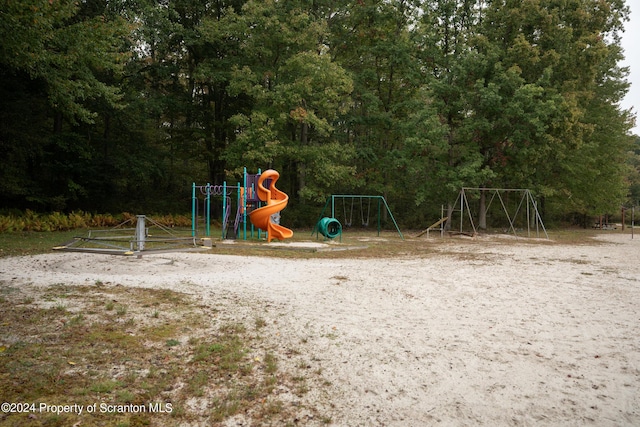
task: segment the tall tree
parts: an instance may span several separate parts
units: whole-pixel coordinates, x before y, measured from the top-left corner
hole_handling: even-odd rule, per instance
[[[617,34],[627,11],[622,3],[581,1],[557,2],[543,0],[475,2],[444,0],[437,3],[422,18],[425,49],[422,61],[432,70],[431,96],[443,123],[447,126],[448,162],[433,172],[441,173],[442,187],[478,186],[532,188],[542,195],[567,197],[566,191],[581,175],[569,172],[576,169],[605,171],[611,165],[619,165],[620,157],[610,157],[608,162],[600,161],[596,170],[591,160],[597,153],[587,149],[595,128],[607,122],[617,124],[612,136],[622,142],[629,124],[615,104],[625,89],[624,72],[616,69],[616,61],[620,60]],[[608,147],[617,154],[625,144],[609,142]],[[610,188],[609,194],[619,194],[621,179],[613,179],[617,184]],[[595,109],[608,118],[594,125]],[[575,200],[588,196],[583,189],[572,196]]]
[[[414,175],[419,177],[423,185],[415,195],[415,203],[419,205],[431,202],[431,213],[439,212],[441,204],[448,204],[448,216],[451,217],[452,203],[462,186],[472,187],[479,186],[493,176],[493,172],[486,165],[479,147],[480,141],[474,137],[474,125],[471,119],[475,110],[472,104],[478,78],[486,65],[482,56],[472,49],[472,40],[478,37],[478,26],[484,11],[482,3],[471,0],[440,0],[431,3],[423,10],[414,34],[418,58],[423,74],[422,105],[416,105],[410,123],[415,124],[415,133],[407,139],[407,145],[413,149],[404,153],[406,160],[415,166],[411,169]]]
[[[482,36],[474,48],[487,59],[486,72],[477,82],[477,101],[474,105],[474,117],[480,120],[475,130],[486,163],[496,175],[494,181],[501,185],[531,188],[548,197],[556,195],[562,200],[572,200],[574,209],[592,198],[587,188],[576,191],[569,190],[593,171],[606,175],[620,164],[620,153],[626,153],[626,134],[630,124],[617,105],[626,88],[625,72],[615,66],[621,58],[618,36],[628,10],[624,3],[616,1],[602,2],[583,0],[560,2],[549,0],[532,0],[525,2],[498,1],[489,4],[481,25]],[[621,194],[623,181],[613,177],[601,180],[607,194]],[[607,128],[608,138],[600,132]],[[603,155],[609,150],[610,156]]]
[[[329,40],[335,60],[353,76],[354,84],[352,107],[341,119],[341,137],[345,144],[354,144],[356,148],[359,182],[356,188],[345,185],[341,190],[359,190],[385,194],[392,193],[393,182],[400,184],[404,175],[402,166],[396,160],[402,148],[405,128],[402,123],[415,106],[414,102],[420,85],[420,65],[417,61],[410,29],[414,24],[420,9],[419,2],[406,0],[383,1],[377,0],[355,0],[348,3],[330,19],[331,36]],[[399,197],[403,193],[395,192],[395,198]]]
[[[350,166],[351,150],[349,145],[338,146],[335,139],[333,123],[339,112],[345,109],[352,86],[351,80],[341,67],[332,61],[329,48],[324,42],[327,30],[324,20],[304,6],[306,2],[259,2],[249,1],[243,9],[242,19],[246,30],[242,51],[246,63],[236,65],[232,86],[234,95],[246,94],[252,99],[251,111],[238,113],[234,118],[237,129],[237,139],[227,152],[226,159],[239,167],[249,162],[288,169],[289,173],[283,176],[284,184],[288,183],[292,199],[315,200],[324,199],[337,182],[349,181],[354,169]]]
[[[4,154],[0,160],[0,193],[3,199],[14,200],[22,207],[62,209],[85,198],[90,189],[86,182],[91,174],[92,145],[85,138],[73,133],[80,123],[93,123],[97,116],[97,106],[100,102],[108,108],[119,108],[121,96],[111,77],[120,73],[127,56],[123,40],[129,32],[126,23],[119,16],[91,13],[87,8],[95,2],[51,1],[30,0],[20,2],[0,1],[0,37],[3,41],[0,50],[0,74],[2,78],[3,107],[1,111],[0,148]]]

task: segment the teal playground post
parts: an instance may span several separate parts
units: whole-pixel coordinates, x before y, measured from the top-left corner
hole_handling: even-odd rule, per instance
[[[195,182],[193,182],[192,189],[192,222],[191,233],[192,237],[196,237],[196,226],[197,216],[196,207],[197,203],[196,190],[196,186]]]
[[[243,186],[244,190],[242,193],[242,204],[243,226],[243,239],[246,240],[247,232],[247,220],[246,222],[247,216],[247,179],[246,166],[243,173]]]
[[[207,221],[206,222],[205,236],[210,236],[210,224],[211,208],[210,204],[211,198],[211,185],[207,183],[206,187],[207,191],[206,190],[205,207]]]

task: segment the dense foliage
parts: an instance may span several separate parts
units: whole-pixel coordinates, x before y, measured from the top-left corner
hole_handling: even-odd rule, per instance
[[[384,194],[403,224],[418,225],[438,216],[441,206],[452,203],[461,187],[528,188],[543,202],[544,215],[557,218],[572,214],[588,215],[612,212],[640,198],[638,140],[630,135],[634,117],[618,105],[628,88],[619,39],[630,11],[622,0],[436,0],[429,2],[414,0],[217,0],[115,0],[0,0],[0,196],[3,208],[43,211],[79,209],[96,212],[188,212],[191,183],[237,181],[244,166],[252,172],[270,167],[281,171],[280,187],[291,196],[291,209],[298,214],[298,225],[310,225],[303,212],[316,212],[329,194]]]

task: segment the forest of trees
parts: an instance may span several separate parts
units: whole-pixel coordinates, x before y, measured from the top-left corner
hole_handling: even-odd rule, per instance
[[[279,187],[291,196],[292,226],[309,226],[330,193],[384,195],[402,224],[416,227],[439,217],[441,206],[453,202],[462,187],[527,188],[541,201],[544,217],[557,220],[613,212],[640,200],[640,139],[631,133],[635,117],[618,105],[629,88],[620,39],[630,11],[622,0],[0,0],[0,208],[10,210],[160,213],[189,211],[191,183],[236,182],[245,166],[251,172],[272,167],[281,173]]]

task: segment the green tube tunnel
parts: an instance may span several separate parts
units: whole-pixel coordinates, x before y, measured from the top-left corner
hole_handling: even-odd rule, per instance
[[[324,236],[328,238],[333,239],[341,235],[342,227],[340,223],[337,219],[328,217],[324,217],[318,222],[317,227],[318,231]]]

